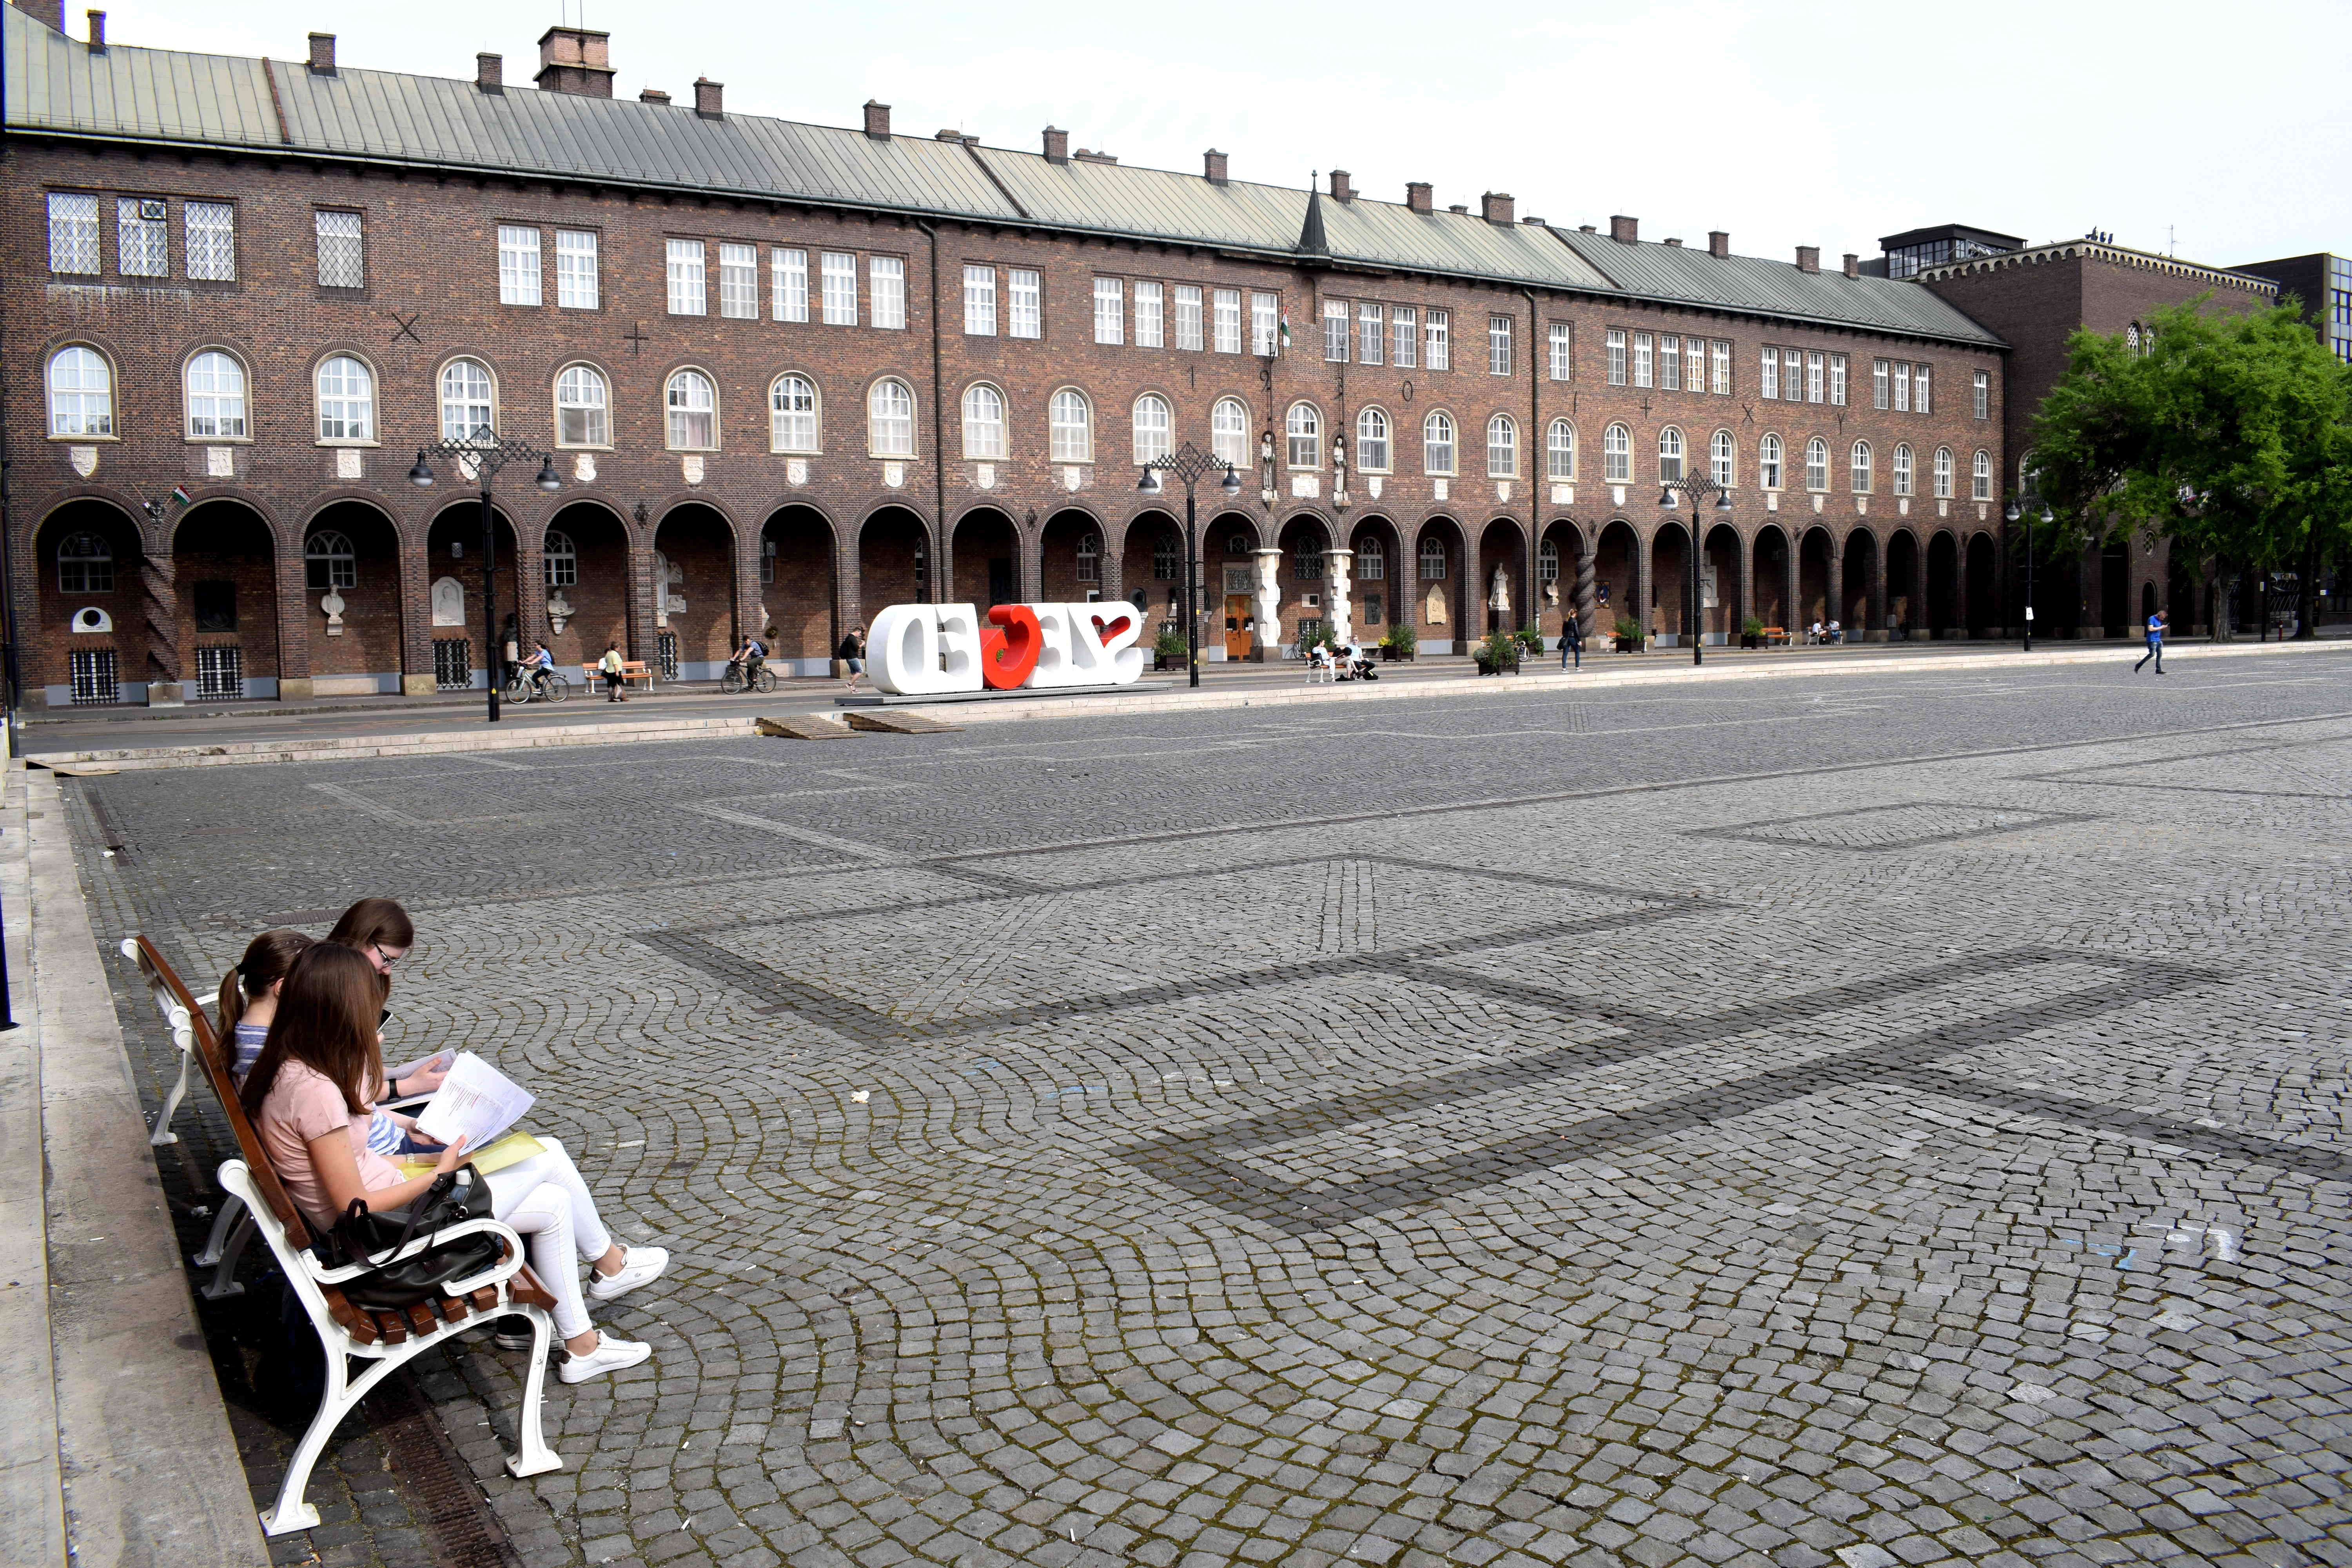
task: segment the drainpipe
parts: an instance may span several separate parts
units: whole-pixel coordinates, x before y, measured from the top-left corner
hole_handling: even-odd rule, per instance
[[[939,531],[931,553],[931,568],[927,587],[936,590],[942,582],[948,584],[947,594],[951,595],[950,528],[945,511],[945,465],[943,408],[942,337],[940,319],[939,241],[937,228],[928,221],[918,220],[918,225],[928,236],[929,251],[933,428],[933,458],[936,525]],[[923,592],[919,586],[919,598],[935,602],[947,602],[940,592]]]

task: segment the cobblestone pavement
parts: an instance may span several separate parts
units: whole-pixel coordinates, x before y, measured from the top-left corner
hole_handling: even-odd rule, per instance
[[[397,979],[395,1053],[470,1045],[530,1085],[622,1233],[674,1248],[674,1272],[604,1316],[657,1349],[646,1367],[548,1396],[562,1472],[517,1483],[497,1468],[520,1360],[478,1339],[421,1365],[431,1411],[488,1503],[420,1501],[412,1426],[347,1435],[316,1488],[329,1523],[278,1546],[329,1563],[1294,1565],[2263,1563],[2352,1563],[2346,1486],[2352,1159],[2344,1131],[2352,876],[2352,655],[2199,664],[2185,653],[2162,681],[2101,668],[1433,700],[1354,716],[1223,711],[811,744],[753,742],[125,775],[68,784],[102,941],[140,926],[206,976],[267,922],[323,923],[362,892],[403,896],[423,935]],[[206,1310],[257,1489],[300,1423],[268,1397],[273,1290]],[[176,1204],[197,1205],[222,1133],[201,1110],[163,1159]],[[122,974],[119,1004],[151,1081],[171,1065]]]

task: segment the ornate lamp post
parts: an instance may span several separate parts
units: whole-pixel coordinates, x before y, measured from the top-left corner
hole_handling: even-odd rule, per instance
[[[2013,498],[2004,509],[2004,521],[2013,527],[2022,519],[2025,525],[2025,567],[2022,652],[2032,652],[2034,616],[2033,595],[2033,546],[2032,525],[2035,511],[2039,511],[2041,521],[2046,525],[2054,521],[2054,514],[2037,494],[2029,492],[2023,507]]]
[[[562,489],[562,480],[554,469],[551,454],[516,440],[499,437],[486,425],[465,439],[446,438],[419,450],[407,478],[419,488],[428,488],[436,481],[427,456],[451,460],[460,473],[478,480],[483,543],[481,553],[488,695],[487,721],[499,722],[501,676],[495,587],[495,521],[491,486],[497,473],[509,464],[538,459],[541,466],[534,481],[542,491],[552,493]]]
[[[1717,484],[1710,476],[1693,474],[1663,487],[1658,504],[1663,510],[1678,513],[1677,489],[1689,492],[1692,500],[1687,583],[1688,611],[1685,624],[1691,628],[1694,666],[1703,664],[1703,648],[1699,626],[1702,598],[1700,563],[1704,547],[1701,533],[1701,498],[1711,493],[1717,498],[1713,507],[1720,521],[1727,521],[1733,508],[1730,487]]]
[[[1201,450],[1189,440],[1181,447],[1166,456],[1144,462],[1138,491],[1144,496],[1156,497],[1163,493],[1160,475],[1165,471],[1182,483],[1186,491],[1185,520],[1185,616],[1187,637],[1189,687],[1196,689],[1201,685],[1198,649],[1198,564],[1196,511],[1196,486],[1201,479],[1223,467],[1223,474],[1218,489],[1228,500],[1238,497],[1243,488],[1233,464]]]

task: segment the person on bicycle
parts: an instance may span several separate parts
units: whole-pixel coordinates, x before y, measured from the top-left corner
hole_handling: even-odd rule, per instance
[[[533,652],[522,661],[522,668],[527,670],[534,697],[547,696],[551,681],[555,679],[553,657],[544,639],[535,641]]]
[[[740,668],[745,687],[755,687],[764,664],[765,648],[756,637],[747,633],[741,646],[736,652],[731,662]]]

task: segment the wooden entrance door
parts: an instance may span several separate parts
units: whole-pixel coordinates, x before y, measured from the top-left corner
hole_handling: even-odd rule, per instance
[[[1252,596],[1245,594],[1227,594],[1224,598],[1224,642],[1227,659],[1244,660],[1250,656],[1255,640],[1252,626]]]

